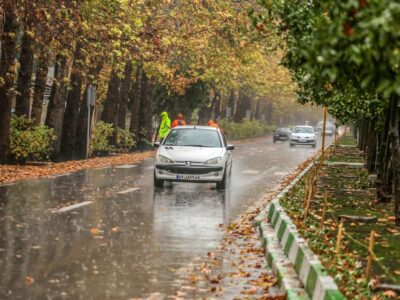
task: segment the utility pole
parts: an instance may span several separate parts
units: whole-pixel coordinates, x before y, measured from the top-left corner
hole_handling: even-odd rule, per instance
[[[96,87],[90,84],[87,90],[87,109],[88,113],[87,120],[87,129],[86,134],[87,132],[86,141],[86,158],[90,157],[89,156],[90,142],[90,132],[92,111],[92,107],[94,108],[96,101]]]
[[[327,112],[327,108],[325,105],[323,115],[324,113],[323,122],[322,140],[321,153],[321,166],[324,162],[325,156],[325,136],[326,124]]]

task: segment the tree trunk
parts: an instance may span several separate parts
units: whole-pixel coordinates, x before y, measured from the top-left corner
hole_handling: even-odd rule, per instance
[[[108,123],[113,124],[114,128],[116,127],[119,101],[120,96],[120,87],[121,81],[115,69],[114,68],[109,79],[108,89],[106,97],[104,104],[104,108],[101,117],[101,121]]]
[[[78,124],[79,111],[81,98],[83,75],[83,63],[84,57],[82,52],[84,45],[82,42],[78,42],[75,50],[73,68],[71,74],[70,84],[70,88],[67,97],[66,106],[64,115],[64,119],[68,121],[63,123],[63,128],[61,148],[61,155],[63,160],[70,160],[74,159],[74,154],[76,139],[76,132]]]
[[[141,99],[139,121],[139,140],[138,149],[142,151],[150,149],[151,147],[153,135],[153,107],[154,89],[154,85],[143,71],[141,87]]]
[[[388,188],[389,184],[387,181],[387,175],[386,175],[388,168],[385,158],[388,146],[389,119],[389,115],[387,114],[383,130],[377,132],[376,143],[377,143],[376,158],[376,176],[377,174],[376,183],[376,190],[377,200],[381,202],[386,202],[390,201],[390,196],[388,195],[391,191]]]
[[[376,160],[376,148],[377,150],[376,141],[376,131],[375,124],[376,124],[374,119],[373,119],[369,121],[369,127],[367,137],[366,155],[367,159],[367,168],[369,172],[369,173],[374,172],[375,168],[376,168],[375,164]]]
[[[259,101],[257,101],[254,117],[257,120],[261,120],[262,103],[262,102],[260,99]]]
[[[88,75],[93,79],[87,83],[84,92],[82,96],[81,105],[79,110],[79,114],[77,127],[76,131],[75,154],[75,159],[82,159],[86,158],[87,145],[88,139],[88,130],[89,132],[89,139],[90,137],[91,126],[93,122],[94,113],[95,109],[91,105],[90,110],[90,121],[88,124],[88,113],[87,94],[89,85],[93,85],[96,86],[96,82],[102,69],[104,65],[102,61],[96,61],[90,69],[89,67]]]
[[[215,90],[214,91],[213,109],[213,116],[214,120],[219,120],[220,116],[221,104],[221,96],[219,92]]]
[[[76,131],[74,158],[77,159],[82,159],[86,158],[87,144],[87,130],[91,131],[88,127],[88,110],[89,108],[87,104],[87,94],[90,83],[86,83],[86,87],[81,99],[77,126]],[[90,126],[92,124],[89,124],[89,128]]]
[[[40,52],[38,57],[37,64],[37,69],[36,73],[35,84],[33,94],[31,117],[34,121],[34,124],[37,126],[41,124],[42,114],[43,102],[47,81],[48,68],[49,60],[49,54],[47,53]]]
[[[242,91],[240,91],[239,96],[236,112],[234,120],[236,121],[234,122],[239,122],[243,120],[246,116],[247,112],[250,108],[251,105],[249,97]]]
[[[131,61],[128,61],[125,66],[124,75],[124,79],[122,80],[120,92],[120,97],[118,115],[118,128],[125,129],[126,127],[126,117],[128,109],[129,93],[132,77],[133,66]]]
[[[230,115],[229,118],[232,119],[233,119],[233,118],[235,114],[235,106],[236,98],[236,94],[235,90],[231,90],[231,92],[229,98]]]
[[[137,66],[135,81],[132,88],[130,92],[132,101],[131,109],[131,113],[130,126],[129,131],[135,135],[135,137],[136,147],[139,143],[139,116],[141,109],[141,100],[140,102],[141,96],[141,84],[142,68],[139,66]]]
[[[52,146],[53,150],[52,158],[59,161],[60,155],[61,143],[65,106],[65,97],[67,92],[68,84],[68,63],[67,58],[62,55],[58,55],[56,59],[55,72],[55,78],[49,102],[45,124],[53,129],[56,136],[56,140],[54,141]]]
[[[20,116],[25,115],[26,117],[30,117],[30,103],[32,91],[31,86],[33,67],[35,41],[34,36],[30,33],[33,29],[33,22],[32,17],[28,16],[27,19],[27,23],[22,40],[21,48],[20,61],[20,66],[18,75],[17,86],[17,91],[15,111],[16,115]]]
[[[400,152],[399,129],[398,104],[398,96],[392,96],[390,100],[390,124],[391,146],[392,165],[393,175],[393,191],[394,207],[395,222],[397,226],[400,226]]]
[[[0,88],[0,163],[8,163],[10,156],[10,129],[11,107],[14,94],[14,69],[16,62],[15,60],[16,56],[16,45],[15,36],[18,28],[17,17],[15,13],[16,9],[10,0],[3,5],[4,15],[4,19],[3,32],[1,40],[0,78],[3,78],[4,82]]]
[[[211,119],[212,111],[213,104],[207,98],[207,102],[202,105],[199,110],[198,115],[198,125],[207,125],[208,121]]]

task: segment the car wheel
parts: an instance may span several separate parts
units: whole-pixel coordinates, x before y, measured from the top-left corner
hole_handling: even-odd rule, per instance
[[[227,185],[227,181],[226,170],[222,179],[222,181],[216,183],[216,186],[217,190],[225,190]]]
[[[276,139],[274,137],[273,142],[274,143],[276,143]]]
[[[158,188],[163,188],[164,186],[164,180],[160,179],[158,179],[157,180],[156,175],[154,171],[154,186]]]
[[[290,143],[290,147],[294,147],[294,144],[292,143]]]
[[[312,144],[312,147],[315,148],[316,148],[316,143]]]

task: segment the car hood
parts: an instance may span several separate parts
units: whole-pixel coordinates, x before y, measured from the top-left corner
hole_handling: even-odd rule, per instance
[[[306,133],[292,133],[292,137],[308,138],[313,138],[315,135],[316,134]]]
[[[163,146],[159,148],[158,154],[165,156],[177,162],[184,162],[188,161],[195,162],[204,162],[210,159],[217,157],[222,157],[224,153],[225,149],[223,148],[196,147],[181,146]]]

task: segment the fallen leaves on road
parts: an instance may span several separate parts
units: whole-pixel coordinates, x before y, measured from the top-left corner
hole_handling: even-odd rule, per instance
[[[0,165],[0,183],[9,183],[21,180],[45,177],[74,172],[85,169],[104,167],[112,165],[119,165],[136,163],[150,157],[154,156],[154,150],[141,153],[134,153],[103,157],[97,157],[84,160],[67,161],[60,163],[52,163],[29,165]]]
[[[34,283],[34,279],[32,277],[28,276],[26,276],[24,282],[25,280],[25,284],[28,285],[32,285]]]
[[[91,234],[94,235],[100,235],[101,233],[101,231],[97,228],[91,228],[90,231]]]
[[[276,194],[290,183],[314,158],[314,156],[302,164],[292,173],[286,176],[277,187],[269,192],[236,220],[229,224],[225,225],[225,236],[219,247],[214,251],[210,251],[203,257],[186,267],[179,270],[178,274],[180,278],[176,279],[177,290],[174,296],[170,296],[170,298],[181,296],[183,287],[192,286],[192,294],[182,298],[189,299],[213,299],[217,298],[238,299],[281,300],[286,299],[280,290],[274,287],[278,281],[272,272],[267,267],[264,255],[264,251],[253,224],[254,219]],[[223,228],[223,224],[218,224],[219,228]]]

